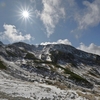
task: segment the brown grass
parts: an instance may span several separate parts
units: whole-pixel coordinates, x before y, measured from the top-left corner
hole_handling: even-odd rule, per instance
[[[81,96],[86,98],[90,100],[98,100],[96,99],[94,94],[85,94],[87,93],[84,94],[80,92],[77,92],[79,96]]]

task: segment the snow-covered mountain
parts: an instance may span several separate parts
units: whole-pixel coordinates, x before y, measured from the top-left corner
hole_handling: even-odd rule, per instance
[[[23,42],[19,42],[7,45],[6,45],[1,42],[0,43],[0,96],[0,100],[4,99],[11,100],[19,100],[17,99],[24,100],[100,100],[100,56],[82,51],[79,50],[69,45],[59,44],[38,45],[33,45],[27,44]]]

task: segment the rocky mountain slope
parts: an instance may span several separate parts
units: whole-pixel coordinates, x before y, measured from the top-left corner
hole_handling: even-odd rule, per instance
[[[12,100],[60,100],[100,100],[100,56],[94,54],[88,53],[78,50],[75,48],[69,45],[59,44],[39,45],[31,45],[21,42],[6,45],[1,42],[0,43],[0,97],[1,99]]]

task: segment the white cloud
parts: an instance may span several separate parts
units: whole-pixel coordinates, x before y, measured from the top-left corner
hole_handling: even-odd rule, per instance
[[[54,44],[61,44],[72,45],[70,41],[67,39],[61,40],[63,39],[60,39],[56,42],[45,42],[43,43],[42,41],[41,45]]]
[[[15,42],[19,41],[30,40],[31,39],[31,35],[30,34],[22,35],[22,33],[18,31],[14,25],[10,25],[4,24],[3,26],[5,30],[6,31],[2,32],[1,32],[0,36],[1,34],[0,39],[5,40],[7,40],[11,42]]]
[[[76,49],[78,49],[91,53],[95,54],[100,55],[100,46],[98,46],[93,43],[92,43],[88,46],[84,45],[86,44],[81,43],[79,47]]]
[[[92,27],[98,25],[100,22],[100,0],[94,0],[91,4],[89,1],[85,1],[84,0],[83,5],[87,7],[83,10],[81,10],[81,13],[78,13],[75,19],[78,23],[79,25],[78,29],[81,30],[89,28],[87,27]]]
[[[40,17],[43,22],[43,24],[44,24],[46,28],[48,38],[52,33],[53,35],[54,29],[56,25],[59,21],[59,20],[64,18],[65,16],[65,11],[64,7],[61,6],[61,0],[42,0],[43,6],[43,10],[40,14]]]

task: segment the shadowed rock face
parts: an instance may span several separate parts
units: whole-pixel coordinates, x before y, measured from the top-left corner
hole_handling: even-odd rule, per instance
[[[3,44],[0,40],[0,45],[4,45]]]

